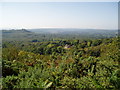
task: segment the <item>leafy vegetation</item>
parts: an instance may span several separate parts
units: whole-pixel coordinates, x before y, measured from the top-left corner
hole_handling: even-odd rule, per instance
[[[2,69],[3,75],[2,79],[3,83],[2,85],[3,89],[6,88],[11,88],[9,89],[18,88],[72,88],[95,88],[116,89],[120,89],[120,68],[119,63],[120,65],[119,52],[119,38],[117,37],[110,38],[88,39],[71,39],[73,38],[65,39],[67,38],[62,39],[54,36],[51,36],[54,38],[45,39],[47,37],[42,34],[37,38],[33,36],[36,35],[32,33],[31,35],[35,38],[24,39],[26,40],[24,40],[22,36],[21,39],[23,40],[11,39],[15,37],[14,36],[10,36],[12,37],[8,39],[5,37],[6,33],[3,37],[2,54]],[[28,32],[23,30],[24,32],[31,33],[32,32]],[[44,40],[40,39],[38,38],[42,38],[44,37]],[[24,33],[25,37],[27,35]]]

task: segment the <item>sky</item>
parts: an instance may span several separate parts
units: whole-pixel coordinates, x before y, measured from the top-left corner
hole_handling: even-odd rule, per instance
[[[0,3],[0,10],[1,8],[0,15],[1,23],[0,28],[5,29],[9,28],[12,29],[18,29],[23,28],[27,29],[40,28],[72,28],[97,29],[117,29],[118,27],[118,3],[116,2],[4,2]]]

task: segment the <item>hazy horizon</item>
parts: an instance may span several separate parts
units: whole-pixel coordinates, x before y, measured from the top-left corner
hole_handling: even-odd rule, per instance
[[[72,29],[81,30],[119,30],[117,29],[98,29],[88,28],[28,28],[30,29],[24,28],[11,28],[1,29],[0,27],[0,30],[23,30],[21,29],[30,30],[37,30],[38,29],[38,30],[42,29],[40,30],[45,29],[52,30],[59,29],[63,30],[61,29],[66,30],[64,29],[68,30],[72,30],[70,29],[74,30]]]

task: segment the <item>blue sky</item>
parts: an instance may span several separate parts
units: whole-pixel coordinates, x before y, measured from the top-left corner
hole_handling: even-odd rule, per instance
[[[27,28],[25,29],[34,28],[84,28],[103,29],[117,29],[118,27],[118,3],[116,2],[15,2],[8,2],[4,3],[1,3],[0,6],[2,6],[2,12],[0,12],[2,16],[2,23],[0,27],[1,28]]]

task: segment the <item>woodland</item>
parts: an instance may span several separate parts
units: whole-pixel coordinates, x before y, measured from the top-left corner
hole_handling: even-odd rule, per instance
[[[98,36],[93,37],[93,35],[91,36],[87,34],[85,36],[73,34],[65,35],[67,34],[36,34],[30,31],[24,30],[3,30],[2,32],[3,36],[2,43],[2,76],[1,81],[2,79],[2,88],[4,89],[9,88],[7,89],[22,88],[39,88],[43,89],[46,88],[50,89],[54,88],[63,89],[61,88],[78,89],[78,88],[91,89],[101,88],[108,89],[120,89],[120,61],[119,57],[120,55],[119,50],[120,42],[119,36],[108,37]]]

